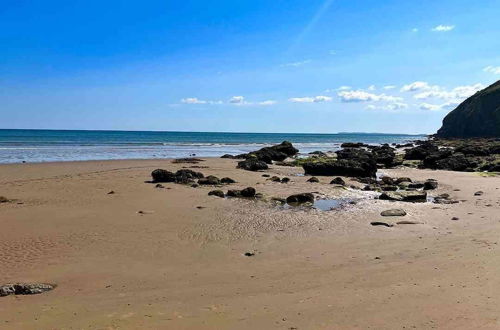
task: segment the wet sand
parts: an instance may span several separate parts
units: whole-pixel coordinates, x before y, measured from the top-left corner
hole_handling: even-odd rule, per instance
[[[252,186],[267,197],[285,197],[293,193],[314,192],[321,197],[355,199],[357,204],[330,211],[282,208],[265,201],[220,198],[206,195],[213,187],[192,187],[169,183],[162,190],[149,183],[151,171],[157,168],[176,170],[194,164],[174,164],[169,160],[146,160],[0,165],[0,194],[14,201],[0,204],[0,284],[15,282],[55,283],[57,289],[40,295],[0,297],[0,329],[377,329],[500,329],[498,306],[500,302],[500,248],[500,178],[468,173],[407,169],[383,170],[389,176],[408,176],[415,180],[433,178],[439,181],[439,188],[430,194],[448,193],[461,203],[451,205],[400,203],[372,199],[374,194],[329,185],[331,178],[320,177],[320,183],[307,183],[300,168],[274,166],[264,173],[292,178],[289,184],[269,182],[262,174],[235,169],[236,160],[208,159],[196,165],[205,175],[228,176],[239,182],[221,189],[239,189]],[[397,222],[402,220],[422,222],[416,225],[396,225],[391,228],[370,226],[371,221]],[[399,218],[382,218],[379,212],[391,208],[403,208],[409,215]],[[481,196],[473,196],[479,190],[485,193]],[[256,254],[247,258],[246,251]]]

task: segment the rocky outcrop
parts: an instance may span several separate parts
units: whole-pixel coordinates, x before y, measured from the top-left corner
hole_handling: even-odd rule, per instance
[[[247,154],[239,155],[233,158],[243,158],[248,159],[255,158],[260,161],[270,164],[274,161],[282,161],[289,157],[295,156],[299,152],[289,141],[285,141],[281,143],[281,144],[269,147],[265,147],[261,149]]]
[[[193,183],[195,179],[200,179],[205,177],[202,173],[193,171],[188,169],[183,169],[179,170],[175,173],[166,170],[160,169],[155,169],[151,174],[154,183],[166,183],[171,182],[187,184],[188,183]]]
[[[500,137],[500,80],[492,85],[470,97],[461,104],[444,118],[442,127],[438,131],[436,137],[453,138],[486,137]]]
[[[237,167],[245,170],[252,171],[266,170],[269,168],[266,162],[259,160],[256,158],[250,158],[243,161],[239,162]]]
[[[310,162],[303,164],[303,167],[306,175],[327,176],[336,176],[359,177],[375,177],[377,169],[375,161],[372,159],[339,159],[341,160],[336,160],[320,162]]]

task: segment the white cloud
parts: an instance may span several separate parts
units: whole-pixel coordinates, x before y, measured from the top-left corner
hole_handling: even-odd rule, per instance
[[[405,85],[403,86],[400,91],[403,92],[412,92],[416,91],[429,90],[435,89],[438,87],[436,86],[432,86],[427,83],[428,82],[420,81],[416,81],[412,83],[407,85]]]
[[[375,105],[371,104],[366,107],[366,109],[371,110],[380,110],[393,111],[400,110],[408,108],[408,104],[400,102],[395,102],[395,103],[384,105]]]
[[[455,25],[439,25],[433,28],[432,27],[432,31],[437,32],[447,32],[453,30],[455,27]]]
[[[375,85],[370,85],[368,88],[369,91],[375,91],[376,89]]]
[[[205,104],[208,102],[206,101],[197,99],[199,98],[192,97],[194,98],[185,98],[181,100],[181,103],[188,104]]]
[[[455,100],[440,104],[421,103],[419,107],[422,110],[431,111],[450,110],[451,110],[457,107],[461,102],[458,100]]]
[[[318,96],[314,97],[302,97],[290,98],[289,101],[295,103],[314,103],[329,102],[333,100],[333,98],[328,96]]]
[[[385,90],[391,90],[397,88],[397,86],[393,85],[387,85],[382,88]]]
[[[485,72],[496,74],[500,74],[500,66],[495,66],[497,67],[492,66],[488,66],[483,69],[484,73]]]
[[[432,111],[436,111],[441,110],[441,109],[440,105],[436,105],[425,103],[420,104],[420,110]]]
[[[276,104],[277,102],[273,100],[268,100],[260,102],[257,104],[265,106],[272,105]]]
[[[413,28],[411,31],[415,33],[419,31],[419,29],[417,28]]]
[[[414,98],[418,99],[422,99],[437,98],[446,100],[457,99],[464,99],[473,95],[478,91],[483,89],[486,87],[482,84],[479,83],[472,85],[459,86],[454,88],[450,91],[449,91],[441,87],[435,86],[434,85],[435,89],[419,93],[414,95]]]
[[[403,100],[399,97],[390,96],[383,94],[375,94],[360,90],[354,90],[350,91],[342,91],[337,94],[341,99],[342,102],[360,102],[377,101],[398,102]]]
[[[233,97],[229,99],[229,103],[234,104],[244,104],[245,102],[245,98],[242,96],[233,96]]]
[[[311,62],[313,61],[309,60],[303,60],[305,61],[301,61],[295,62],[287,63],[280,65],[283,67],[297,67],[302,66]]]

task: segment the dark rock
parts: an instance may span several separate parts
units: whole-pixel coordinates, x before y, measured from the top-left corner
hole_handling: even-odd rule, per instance
[[[335,184],[345,186],[346,183],[345,182],[342,178],[338,177],[334,178],[330,183],[331,184]]]
[[[392,178],[388,176],[385,176],[381,177],[381,180],[384,184],[389,185],[393,185],[395,184],[395,180]]]
[[[228,154],[223,154],[225,155],[221,156],[221,158],[231,159],[235,159],[235,156]]]
[[[193,183],[195,179],[199,179],[204,177],[203,173],[192,171],[194,170],[186,169],[181,169],[176,172],[174,178],[174,182],[181,184],[184,184]]]
[[[155,169],[151,174],[154,183],[155,182],[175,182],[175,174],[172,172],[166,170],[160,169]]]
[[[428,181],[427,179],[424,183],[423,189],[426,190],[433,190],[438,188],[438,182],[436,180],[430,179]]]
[[[381,191],[396,191],[398,190],[398,186],[392,185],[383,185],[379,187],[383,190]]]
[[[378,191],[380,190],[380,186],[379,186],[375,184],[369,184],[365,186],[364,186],[363,190],[366,191]]]
[[[296,155],[298,153],[298,149],[294,148],[291,142],[285,141],[281,143],[281,144],[269,147],[265,147],[259,150],[247,154],[246,158],[254,157],[258,160],[270,164],[274,161],[282,161],[289,157]]]
[[[399,177],[401,178],[397,178],[395,182],[397,184],[399,184],[403,182],[412,182],[411,178],[405,177]]]
[[[192,189],[193,188],[196,188],[200,186],[198,183],[195,183],[191,184]]]
[[[370,223],[373,226],[379,226],[392,227],[395,225],[391,224],[384,222],[379,221],[375,221]]]
[[[271,200],[272,201],[279,204],[286,204],[286,199],[284,198],[276,197],[272,197]]]
[[[275,176],[274,176],[269,179],[269,180],[273,182],[280,182],[281,180],[279,177]]]
[[[412,182],[408,184],[408,188],[415,189],[419,189],[424,188],[425,185],[424,182],[423,182],[415,181],[417,182]]]
[[[10,200],[3,196],[0,196],[0,203],[6,203],[10,202]]]
[[[457,217],[451,217],[453,218],[450,220],[456,221],[460,219]]]
[[[453,155],[453,151],[450,149],[443,149],[429,153],[424,159],[423,162],[423,167],[426,168],[437,169],[438,167],[438,161],[451,157]]]
[[[405,216],[408,214],[402,209],[388,209],[390,210],[386,210],[382,212],[381,211],[381,216],[387,216],[385,217],[394,216]]]
[[[482,191],[478,191],[474,193],[474,196],[481,196],[485,193]]]
[[[216,196],[222,198],[226,197],[225,196],[224,192],[221,190],[213,190],[208,193],[209,196]]]
[[[377,164],[381,164],[385,166],[386,168],[390,168],[399,165],[403,164],[402,163],[401,161],[397,161],[396,158],[395,149],[387,145],[382,145],[384,146],[377,146],[372,148],[372,153]]]
[[[255,188],[251,187],[248,187],[240,191],[241,196],[244,197],[254,197],[256,195],[256,191]]]
[[[311,177],[311,178],[307,180],[307,182],[314,183],[318,183],[320,182],[318,178],[314,177]]]
[[[400,221],[396,223],[399,225],[408,225],[419,224],[423,224],[420,222],[413,221],[403,220],[405,221]]]
[[[115,194],[115,191],[110,191],[106,194],[110,195],[111,194]],[[0,195],[0,203],[2,199]]]
[[[423,160],[433,152],[437,152],[438,151],[438,147],[431,142],[429,141],[423,141],[417,146],[413,148],[407,149],[405,152],[405,157],[403,157],[407,160]]]
[[[439,137],[451,138],[452,137],[464,138],[469,137],[500,137],[500,113],[499,109],[500,99],[500,81],[497,82],[470,97],[460,104],[456,109],[451,112],[444,118],[442,127],[438,131],[436,135]]]
[[[368,145],[364,143],[358,142],[346,142],[341,144],[341,148],[356,148],[367,147]]]
[[[310,152],[309,155],[320,157],[326,157],[327,155],[327,154],[321,151],[312,151],[314,152]]]
[[[252,171],[266,170],[269,168],[267,164],[265,162],[258,160],[254,158],[250,158],[246,160],[239,162],[237,167],[245,170]]]
[[[225,194],[229,197],[241,197],[241,191],[239,190],[228,190],[227,194]]]
[[[219,181],[223,184],[231,184],[236,183],[236,181],[228,177],[225,177],[223,178]]]
[[[288,204],[297,204],[310,203],[314,203],[314,195],[310,193],[300,193],[302,194],[297,194],[289,196],[286,200]]]
[[[435,197],[433,201],[433,203],[438,204],[454,204],[459,203],[458,201],[450,199],[450,195],[448,194],[440,194],[440,195]]]
[[[205,177],[198,180],[198,184],[203,185],[218,185],[221,183],[220,179],[215,176],[210,175],[210,176]]]
[[[244,256],[249,257],[255,256],[255,253],[251,252],[246,252],[245,254],[244,252]]]
[[[455,152],[458,152],[463,154],[467,156],[487,156],[490,154],[490,150],[488,147],[484,146],[468,144],[464,144],[455,148]]]
[[[477,166],[477,162],[471,159],[467,158],[461,154],[453,154],[452,156],[436,161],[436,169],[448,170],[453,171],[471,171]]]
[[[427,193],[424,191],[401,191],[397,192],[386,192],[382,193],[379,197],[379,199],[384,200],[400,201],[409,202],[426,202],[427,198]]]
[[[290,178],[286,177],[285,177],[281,179],[281,183],[285,183],[285,184],[290,182]]]
[[[4,296],[13,295],[25,295],[40,294],[54,289],[56,287],[50,284],[36,283],[18,283],[14,284],[8,284],[0,286],[0,297]]]
[[[263,174],[262,177],[270,178],[269,177],[271,176],[268,174]]]
[[[372,159],[363,160],[349,159],[341,159],[335,161],[313,162],[308,162],[302,165],[306,175],[329,176],[365,177],[375,177],[377,169],[375,161]]]
[[[158,183],[158,184],[155,185],[155,189],[156,188],[162,189],[160,188],[165,188],[163,185]]]

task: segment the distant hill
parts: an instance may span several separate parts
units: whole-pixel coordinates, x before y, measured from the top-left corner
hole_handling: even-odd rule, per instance
[[[489,137],[500,137],[500,80],[497,82],[468,98],[444,118],[442,127],[438,131],[436,137],[451,138]]]

